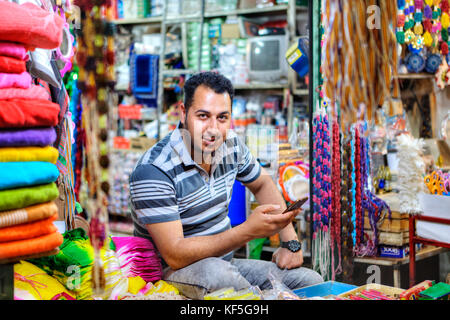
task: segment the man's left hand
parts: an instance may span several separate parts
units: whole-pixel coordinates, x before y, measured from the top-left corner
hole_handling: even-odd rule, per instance
[[[302,250],[298,250],[300,251],[294,253],[289,250],[285,248],[278,248],[274,253],[272,257],[272,262],[275,262],[280,269],[292,269],[297,268],[302,266],[303,262],[303,257]]]

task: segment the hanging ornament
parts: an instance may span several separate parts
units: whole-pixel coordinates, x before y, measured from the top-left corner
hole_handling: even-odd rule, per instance
[[[425,67],[425,61],[421,55],[411,53],[406,59],[406,65],[409,72],[415,73],[419,73],[423,71]]]
[[[440,64],[441,66],[442,60],[443,60],[441,55],[437,54],[431,54],[427,59],[425,69],[425,71],[429,73],[434,74],[438,71]]]
[[[112,22],[112,0],[87,1],[77,0],[73,3],[82,10],[80,43],[76,58],[79,66],[79,75],[77,83],[82,95],[83,106],[82,123],[84,129],[86,162],[85,175],[87,181],[88,191],[87,209],[90,214],[89,238],[94,249],[94,262],[92,270],[92,285],[94,295],[101,295],[106,287],[105,274],[100,255],[100,250],[104,247],[108,229],[108,199],[107,194],[109,190],[107,171],[109,164],[107,153],[107,144],[102,133],[106,130],[108,125],[107,117],[110,101],[107,100],[115,95],[110,91],[114,86],[114,72],[113,59],[107,56],[113,53],[112,43],[114,32],[114,26]]]
[[[412,0],[408,0],[406,4],[405,13],[405,22],[404,29],[407,30],[412,29],[414,25],[414,14],[415,10],[414,5],[414,1]]]
[[[414,33],[417,35],[422,35],[423,33],[423,28],[422,24],[423,18],[423,11],[422,13],[423,7],[423,0],[415,0],[415,5],[414,22],[415,20]]]
[[[406,16],[404,11],[405,9],[405,0],[399,0],[397,1],[398,5],[397,26],[396,38],[398,43],[403,44],[405,43],[405,34],[404,29]]]

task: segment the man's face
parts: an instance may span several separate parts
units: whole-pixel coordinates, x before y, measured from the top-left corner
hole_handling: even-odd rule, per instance
[[[217,94],[211,89],[205,86],[199,86],[195,91],[192,104],[186,113],[185,105],[181,105],[181,121],[184,127],[189,132],[191,141],[191,147],[195,153],[201,152],[203,156],[211,153],[216,150],[225,140],[227,131],[230,127],[231,121],[231,100],[228,92]]]

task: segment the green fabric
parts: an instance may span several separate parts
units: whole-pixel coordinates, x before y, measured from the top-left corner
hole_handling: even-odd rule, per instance
[[[31,260],[33,264],[37,265],[51,275],[58,272],[62,275],[66,275],[70,276],[72,274],[67,270],[71,266],[80,266],[81,276],[86,272],[85,267],[90,267],[93,262],[94,257],[94,253],[88,237],[83,229],[79,228],[68,231],[63,234],[64,240],[60,247],[60,250],[57,255]]]
[[[55,183],[49,183],[51,184],[40,185],[32,187],[20,188],[6,190],[0,191],[0,211],[19,209],[27,207],[33,205],[51,201],[57,198],[59,194],[58,188]]]
[[[438,299],[444,298],[446,301],[450,292],[450,285],[443,282],[440,282],[421,292],[420,295],[427,298]]]

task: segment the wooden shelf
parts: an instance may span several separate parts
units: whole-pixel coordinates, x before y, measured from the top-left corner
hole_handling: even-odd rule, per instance
[[[400,79],[430,79],[434,78],[434,75],[426,73],[411,73],[407,74],[398,74],[397,78]]]
[[[158,16],[154,17],[143,18],[127,19],[119,19],[113,20],[114,23],[118,25],[147,24],[157,24],[161,23],[163,19],[162,16]]]
[[[229,16],[236,15],[260,15],[265,13],[282,12],[287,11],[289,6],[287,5],[277,5],[273,6],[258,8],[254,8],[238,9],[229,11],[213,12],[205,12],[205,18],[209,18]],[[307,11],[307,7],[301,6],[296,6],[296,11]]]
[[[283,12],[288,10],[288,5],[277,5],[273,6],[259,8],[255,8],[239,9],[227,11],[213,12],[205,12],[204,17],[209,18],[222,17],[236,15],[260,15],[266,13]],[[144,18],[122,19],[118,19],[112,21],[118,25],[148,24],[157,24],[162,22],[163,20],[162,16],[157,16],[153,17]],[[166,23],[180,23],[184,22],[195,21],[202,18],[201,16],[195,15],[179,15],[174,18],[169,17],[166,19]],[[307,11],[307,7],[301,6],[297,6],[296,9],[298,11]]]
[[[287,83],[285,84],[262,83],[250,83],[248,84],[238,84],[234,85],[234,89],[238,90],[242,90],[271,89],[284,89],[288,88],[289,85]]]

